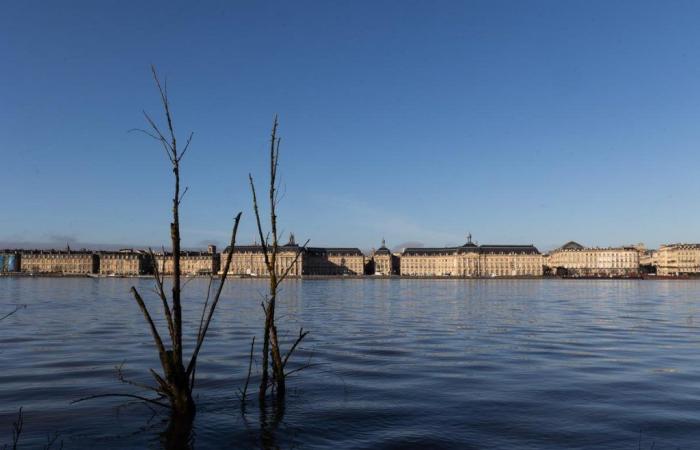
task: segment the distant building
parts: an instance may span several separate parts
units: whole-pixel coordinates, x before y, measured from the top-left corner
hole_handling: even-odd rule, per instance
[[[616,276],[637,276],[640,271],[640,252],[638,248],[632,247],[588,248],[571,240],[561,247],[551,252],[548,257],[547,264],[553,273],[558,275],[579,276],[599,276],[603,277]]]
[[[393,254],[386,246],[385,240],[382,238],[382,245],[372,253],[373,274],[386,276],[391,275],[398,275],[400,266],[399,258]]]
[[[675,244],[666,244],[659,247],[657,254],[657,275],[669,276],[692,275],[700,273],[700,244],[684,244],[679,243]]]
[[[310,247],[302,248],[296,242],[292,233],[288,243],[278,247],[277,261],[275,265],[277,275],[282,274],[287,267],[292,266],[287,276],[296,277],[307,275],[362,275],[364,271],[364,256],[358,248],[332,248]],[[266,265],[263,249],[259,244],[235,246],[229,271],[231,275],[252,276],[270,276]],[[227,246],[221,256],[221,262],[222,270],[230,250]]]
[[[269,276],[269,272],[265,260],[263,249],[261,245],[253,244],[255,245],[235,245],[228,274],[243,276]],[[288,243],[278,247],[278,252],[275,266],[277,275],[282,275],[286,268],[293,265],[287,276],[296,277],[301,276],[303,272],[303,268],[304,252],[297,256],[302,249],[295,241],[293,233],[291,235]],[[221,253],[220,264],[220,270],[223,270],[225,263],[230,252],[230,247],[228,247]]]
[[[364,275],[365,257],[361,250],[357,248],[338,248],[310,247],[304,252],[303,275]]]
[[[147,252],[140,250],[123,249],[118,251],[104,251],[99,253],[99,273],[103,275],[124,276],[142,275],[152,273],[152,261],[150,256]]]
[[[20,254],[20,267],[22,272],[29,273],[42,273],[61,274],[80,275],[97,273],[99,269],[99,260],[97,255],[91,251],[85,250],[73,251],[68,248],[65,250],[23,250]]]
[[[458,247],[416,248],[406,248],[401,255],[400,262],[400,272],[402,276],[470,277],[518,277],[541,276],[543,272],[542,256],[534,245],[477,245],[473,243],[469,234],[466,244]]]
[[[203,252],[185,251],[180,253],[180,266],[181,274],[188,275],[202,275],[215,274],[220,271],[220,255],[216,253],[216,246],[210,246],[208,252]],[[172,253],[164,253],[154,254],[155,258],[154,262],[159,272],[164,275],[172,275],[174,271],[173,266]]]

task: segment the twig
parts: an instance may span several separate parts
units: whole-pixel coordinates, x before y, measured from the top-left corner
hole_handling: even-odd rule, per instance
[[[253,356],[255,340],[255,335],[252,339],[249,360],[249,364],[248,371],[245,384],[243,389],[241,392],[241,408],[244,414],[245,412],[245,407],[247,399],[247,391],[249,384],[251,374],[252,370]]]
[[[23,413],[23,409],[20,407],[17,418],[16,422],[13,422],[12,431],[13,438],[12,443],[12,450],[17,450],[17,448],[21,434],[23,430],[24,417]]]
[[[0,321],[5,319],[11,316],[21,309],[25,309],[26,307],[26,305],[17,305],[14,310],[2,317],[0,317]]]
[[[98,398],[113,397],[122,397],[131,398],[139,400],[162,407],[166,408],[170,408],[170,405],[160,402],[156,399],[151,399],[137,395],[131,394],[125,394],[109,393],[107,394],[98,394],[89,396],[75,400],[70,402],[72,404],[79,403],[81,402]]]
[[[298,345],[309,333],[310,332],[303,332],[303,326],[300,330],[299,335],[285,357],[282,366],[282,368],[286,367],[288,360]]]
[[[230,251],[227,256],[227,258],[223,272],[222,271],[220,282],[208,313],[206,320],[202,329],[186,371],[187,375],[191,374],[196,364],[198,354],[201,349],[213,316],[215,310],[218,303],[229,271],[235,245],[237,233],[242,213],[239,211],[234,220],[234,224],[231,236],[230,245]]]

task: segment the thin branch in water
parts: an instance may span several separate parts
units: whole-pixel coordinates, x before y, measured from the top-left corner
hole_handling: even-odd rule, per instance
[[[24,420],[23,409],[20,407],[17,418],[15,422],[13,422],[12,429],[12,450],[17,450],[18,446],[19,440],[21,436],[23,429]]]
[[[229,247],[230,251],[227,256],[226,262],[221,276],[219,284],[205,321],[198,338],[191,358],[186,370],[186,375],[191,375],[196,363],[198,354],[201,349],[213,316],[215,310],[220,298],[229,270],[236,242],[237,233],[242,213],[240,211],[235,218]]]
[[[44,450],[52,450],[54,445],[57,441],[60,436],[60,433],[56,432],[52,435],[48,435],[47,438],[47,443],[45,447],[44,446]],[[62,441],[60,441],[59,446],[55,449],[58,450],[62,450],[64,446]]]
[[[71,404],[79,403],[81,402],[99,398],[114,397],[119,397],[130,398],[139,400],[162,407],[166,408],[170,408],[170,405],[160,402],[156,399],[151,399],[137,395],[129,394],[110,393],[106,394],[98,394],[89,396],[75,400],[71,401]]]
[[[289,359],[299,344],[309,333],[308,331],[304,332],[303,328],[304,327],[300,328],[299,334],[297,338],[292,346],[285,356],[283,361],[282,368],[285,368]]]
[[[298,368],[285,373],[285,377],[287,377],[293,374],[309,368],[316,367],[324,365],[320,363],[309,363]]]
[[[143,314],[149,325],[151,332],[160,355],[164,355],[166,352],[162,340],[143,300],[138,292],[134,286],[132,286],[131,291]]]
[[[117,373],[117,377],[120,382],[127,384],[144,389],[153,391],[157,393],[162,396],[164,395],[160,390],[152,386],[136,382],[126,379],[123,373],[123,369],[124,361],[122,363],[115,367]]]
[[[251,375],[252,369],[254,348],[255,340],[255,336],[253,336],[251,344],[249,359],[249,365],[246,379],[244,387],[242,391],[240,391],[241,397],[241,408],[244,415],[245,413],[245,408],[247,400],[247,392]]]
[[[2,317],[0,317],[0,321],[5,319],[11,316],[16,313],[21,309],[25,309],[27,305],[17,305],[14,310]]]

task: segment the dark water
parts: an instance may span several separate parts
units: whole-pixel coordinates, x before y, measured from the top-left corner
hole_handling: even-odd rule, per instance
[[[290,378],[291,390],[285,413],[271,439],[281,448],[516,448],[521,449],[588,448],[700,448],[700,282],[688,281],[558,281],[548,280],[498,281],[329,280],[287,282],[279,307],[280,329],[288,343],[301,325],[312,332],[296,357],[297,365],[311,361],[315,366]],[[139,391],[117,382],[114,367],[124,361],[125,374],[136,381],[151,382],[146,369],[159,367],[150,336],[127,288],[133,283],[145,290],[152,285],[149,280],[0,278],[0,315],[18,303],[28,307],[0,323],[0,447],[10,441],[12,422],[20,405],[26,413],[23,448],[40,448],[49,433],[59,432],[66,448],[158,448],[165,418],[138,404],[129,404],[120,399],[102,399],[72,405],[70,401],[92,394]],[[260,332],[262,322],[261,295],[265,288],[263,281],[235,280],[227,288],[200,361],[197,393],[199,409],[195,426],[195,448],[254,448],[260,446],[260,418],[254,404],[243,418],[236,394],[244,379],[251,336]],[[195,322],[205,281],[196,280],[187,285],[189,325]]]

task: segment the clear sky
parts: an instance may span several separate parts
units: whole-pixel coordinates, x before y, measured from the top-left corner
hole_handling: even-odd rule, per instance
[[[479,243],[533,243],[545,249],[573,239],[587,245],[700,241],[700,1],[318,1],[130,2],[119,1],[5,2],[0,13],[0,169],[1,184],[0,243],[110,244],[156,245],[167,243],[171,173],[158,143],[127,130],[144,125],[141,109],[159,115],[158,98],[148,71],[151,62],[167,77],[177,127],[183,139],[191,129],[196,135],[183,165],[183,182],[190,187],[183,206],[183,244],[192,247],[225,242],[234,212],[244,211],[241,241],[252,242],[255,233],[246,173],[255,174],[264,188],[267,140],[274,113],[281,115],[281,173],[286,191],[280,211],[283,229],[317,245],[373,247],[385,237],[390,247],[410,242],[436,246],[462,244],[469,231]]]

